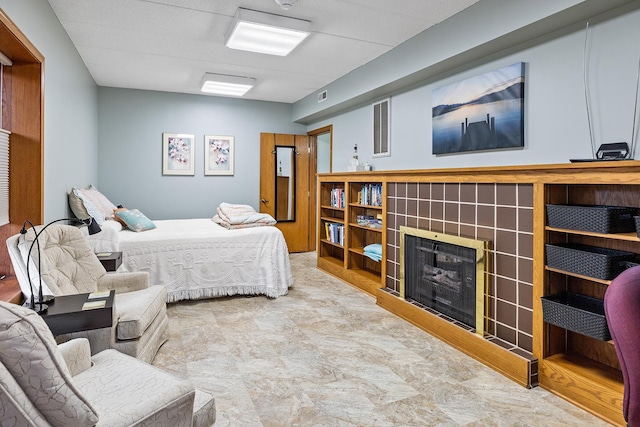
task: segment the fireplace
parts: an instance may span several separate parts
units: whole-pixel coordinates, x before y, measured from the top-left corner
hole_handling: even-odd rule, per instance
[[[486,267],[486,256],[489,242],[401,226],[400,230],[401,278],[400,291],[401,297],[409,301],[417,302],[474,329],[477,334],[484,335],[484,304]]]

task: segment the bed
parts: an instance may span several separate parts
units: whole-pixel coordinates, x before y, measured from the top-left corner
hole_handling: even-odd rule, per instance
[[[137,209],[118,208],[92,185],[85,188],[74,187],[69,194],[69,206],[77,218],[93,218],[103,230],[90,236],[85,226],[83,232],[96,253],[122,252],[122,264],[118,270],[124,272],[147,271],[150,275],[151,283],[166,286],[168,302],[238,295],[264,295],[273,299],[286,294],[293,283],[286,241],[280,230],[273,226],[275,220],[269,215],[256,212],[251,206],[220,203],[214,218],[164,220],[151,221]]]
[[[276,227],[268,226],[230,230],[226,229],[209,219],[200,219],[160,220],[153,221],[156,228],[142,232],[130,231],[114,220],[103,221],[102,232],[87,237],[94,251],[98,253],[122,251],[122,263],[118,272],[147,271],[150,275],[151,283],[166,286],[168,302],[236,295],[265,295],[273,299],[286,294],[293,281],[286,243],[282,234]]]

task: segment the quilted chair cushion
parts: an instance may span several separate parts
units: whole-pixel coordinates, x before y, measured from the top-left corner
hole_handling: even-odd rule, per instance
[[[96,424],[98,420],[97,412],[79,392],[71,380],[71,375],[49,329],[42,318],[33,311],[23,307],[0,301],[0,360],[28,398],[47,421],[54,426],[91,426]]]
[[[46,421],[42,417],[39,411],[35,408],[26,395],[3,364],[0,364],[0,420],[2,425],[12,426],[35,425],[45,425]]]
[[[157,368],[114,350],[105,350],[92,357],[93,367],[74,377],[74,381],[88,399],[93,402],[100,415],[100,425],[113,426],[123,426],[192,427],[192,421],[195,389],[190,381],[177,378]]]
[[[88,242],[79,229],[73,226],[58,224],[51,224],[38,238],[41,250],[40,270],[41,276],[55,296],[94,292],[98,290],[97,281],[107,272],[95,255]],[[25,238],[26,243],[30,246],[36,234],[28,228]],[[38,265],[38,253],[35,246],[32,255],[36,265]]]
[[[157,316],[163,309],[166,304],[166,291],[163,287],[157,286],[152,286],[147,288],[124,294],[116,294],[115,299],[115,304],[119,317],[117,325],[117,339],[122,340],[135,339],[141,337]]]

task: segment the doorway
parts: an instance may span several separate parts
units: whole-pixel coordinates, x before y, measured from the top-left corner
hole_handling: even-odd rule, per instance
[[[315,230],[315,202],[312,202],[311,179],[310,171],[315,169],[315,150],[311,151],[308,135],[260,133],[260,212],[268,213],[277,220],[276,226],[283,234],[290,253],[314,251],[315,238],[312,242],[309,230]]]
[[[290,252],[307,252],[316,250],[316,239],[317,173],[329,173],[332,169],[332,125],[309,131],[306,135],[297,135],[261,133],[260,164],[260,211],[271,214],[279,222],[275,225],[283,232]]]
[[[316,225],[317,199],[317,173],[332,173],[332,125],[328,125],[311,131],[307,133],[309,140],[309,144],[314,155],[313,169],[310,173],[311,189],[311,201],[313,216],[312,214],[313,222],[309,232],[311,240],[312,238],[314,251],[317,244],[316,239],[317,228]]]

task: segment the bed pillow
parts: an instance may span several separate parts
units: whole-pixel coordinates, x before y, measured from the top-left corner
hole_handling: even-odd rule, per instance
[[[70,192],[68,197],[69,205],[73,213],[77,218],[82,219],[86,219],[91,217],[87,210],[83,201],[79,196],[78,189],[74,187]],[[94,205],[93,210],[97,210]]]
[[[119,212],[127,211],[129,209],[121,207],[123,208],[120,208],[120,207],[113,210],[114,218],[114,220],[121,224],[123,227],[127,227],[127,225],[124,221],[124,220],[120,218],[117,214]]]
[[[70,193],[69,202],[71,208],[77,218],[85,219],[90,216],[94,218],[99,225],[103,225],[104,220],[113,218],[113,211],[117,207],[93,185],[90,185],[86,188],[80,188],[74,187]]]
[[[149,230],[156,228],[155,224],[142,213],[137,209],[132,209],[128,210],[122,210],[115,212],[116,217],[120,219],[126,224],[127,228],[133,231],[138,232]]]

